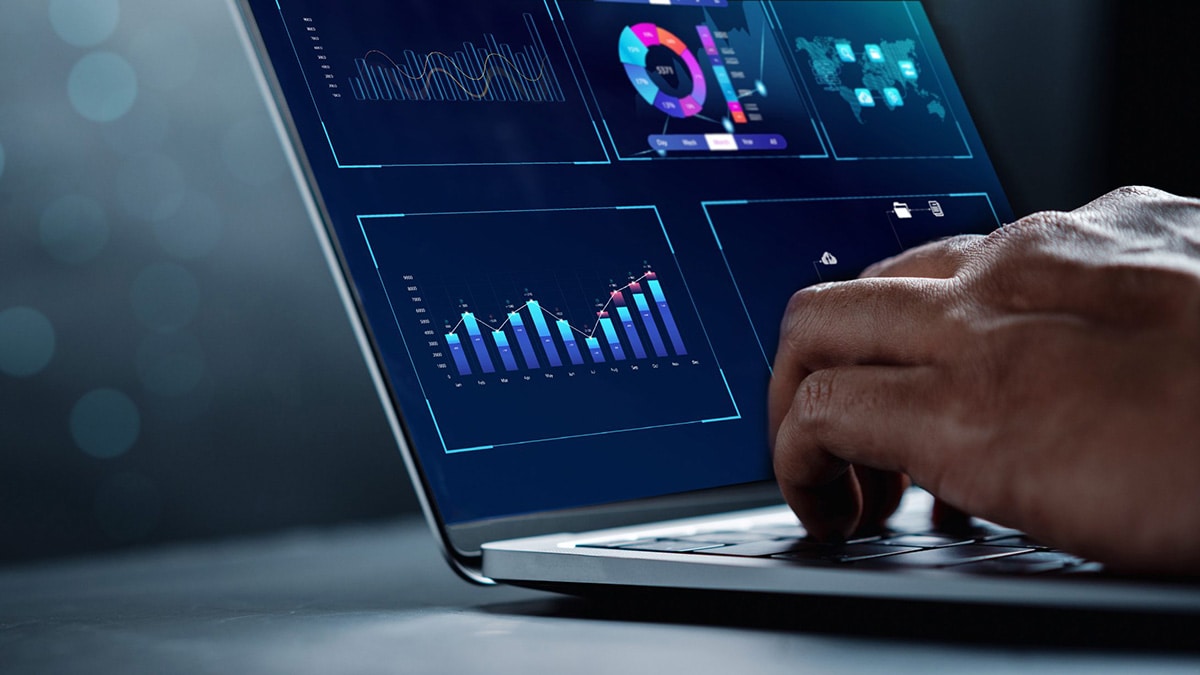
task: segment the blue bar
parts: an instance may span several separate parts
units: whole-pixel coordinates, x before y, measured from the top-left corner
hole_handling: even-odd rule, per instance
[[[574,336],[571,328],[568,322],[560,319],[556,323],[560,334],[565,344],[572,363],[575,365],[583,365],[583,359]]]
[[[622,306],[617,308],[618,314],[624,328],[625,333],[630,343],[636,358],[643,359],[647,356],[641,341],[636,331],[632,316],[627,307]]]
[[[519,312],[513,312],[509,316],[519,346],[528,368],[535,369],[540,369],[540,364],[536,357],[532,344],[525,326]]]
[[[666,348],[645,297],[643,293],[634,293],[633,298],[643,320],[643,323],[649,336],[657,356],[662,357],[668,356]]]
[[[488,353],[477,321],[472,313],[468,312],[463,314],[463,319],[472,343],[473,347],[484,373],[493,373],[495,370],[493,363]]]
[[[506,335],[503,331],[493,331],[492,335],[499,351],[506,370],[510,371],[514,371],[518,369],[517,363],[513,354]]]
[[[547,357],[552,367],[557,367],[562,365],[561,359],[553,342],[552,336],[544,317],[543,312],[538,301],[534,300],[529,300],[527,304]]]
[[[683,342],[659,281],[651,278],[647,283],[658,308],[677,356],[683,356],[687,354]]]
[[[619,361],[625,360],[625,355],[623,349],[616,332],[611,318],[601,318],[600,323],[609,345],[615,359]]]
[[[452,355],[460,375],[467,376],[471,374],[470,368],[463,349],[459,336],[452,333],[445,335],[447,345]]]
[[[604,358],[603,353],[601,350],[599,340],[594,337],[589,337],[584,340],[590,352],[591,357],[594,363],[604,363]]]

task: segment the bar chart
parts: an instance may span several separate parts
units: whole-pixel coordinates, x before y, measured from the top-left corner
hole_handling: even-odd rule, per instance
[[[561,367],[687,356],[687,349],[657,273],[649,270],[624,286],[609,292],[608,300],[595,315],[595,321],[586,326],[576,326],[547,309],[538,300],[530,298],[513,310],[506,312],[502,321],[497,324],[482,321],[471,311],[462,312],[458,321],[443,336],[458,375],[465,377],[480,373],[515,372]],[[519,359],[513,348],[514,343],[518,347]],[[533,326],[533,335],[526,327]]]
[[[657,209],[651,205],[621,207],[455,213],[411,213],[359,216],[366,246],[377,267],[381,288],[394,312],[395,326],[375,326],[376,335],[399,338],[420,379],[411,385],[423,391],[446,451],[452,453],[580,437],[740,419],[739,411]]]

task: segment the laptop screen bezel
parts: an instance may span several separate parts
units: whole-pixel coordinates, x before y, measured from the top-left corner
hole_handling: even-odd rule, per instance
[[[312,224],[383,408],[390,428],[405,463],[426,520],[441,545],[444,555],[459,574],[476,583],[492,583],[480,573],[483,542],[568,531],[581,531],[740,510],[783,503],[776,484],[769,480],[643,499],[483,520],[464,524],[448,525],[442,516],[402,415],[399,411],[390,380],[380,366],[382,358],[358,296],[317,181],[248,0],[228,0],[234,19],[253,67],[255,79],[267,103],[268,111],[282,144]]]
[[[424,515],[445,556],[455,571],[471,582],[489,584],[493,582],[482,574],[482,545],[487,542],[539,535],[617,527],[783,504],[783,500],[773,479],[627,501],[616,501],[585,507],[551,510],[515,516],[491,518],[450,525],[442,515],[399,406],[390,381],[381,368],[382,356],[367,320],[363,304],[350,278],[350,272],[297,128],[263,40],[249,0],[227,0],[234,19],[285,152],[353,330]],[[1008,177],[995,162],[990,163],[1002,194],[1008,199]],[[991,157],[989,135],[971,120],[986,156]],[[952,57],[948,53],[945,66],[953,73]],[[971,101],[964,101],[969,114]]]

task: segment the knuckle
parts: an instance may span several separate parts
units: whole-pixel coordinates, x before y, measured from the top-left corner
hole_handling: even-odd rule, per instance
[[[791,346],[797,346],[803,344],[814,323],[813,318],[821,313],[821,309],[825,301],[824,291],[829,285],[819,285],[808,287],[795,292],[789,300],[782,320],[781,331],[783,340]]]
[[[796,414],[798,425],[813,431],[818,430],[829,423],[831,414],[834,409],[832,402],[835,396],[837,377],[837,370],[822,370],[812,373],[802,381],[798,388],[793,407]]]

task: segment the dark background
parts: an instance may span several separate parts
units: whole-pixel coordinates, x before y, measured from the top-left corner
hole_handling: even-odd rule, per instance
[[[20,0],[0,4],[0,361],[0,560],[9,562],[166,541],[388,517],[415,509],[415,500],[386,425],[224,2],[169,0]],[[925,4],[1018,213],[1049,208],[1068,209],[1120,184],[1139,183],[1197,195],[1196,91],[1200,82],[1190,44],[1200,11],[1180,4],[1107,0],[936,0]]]

